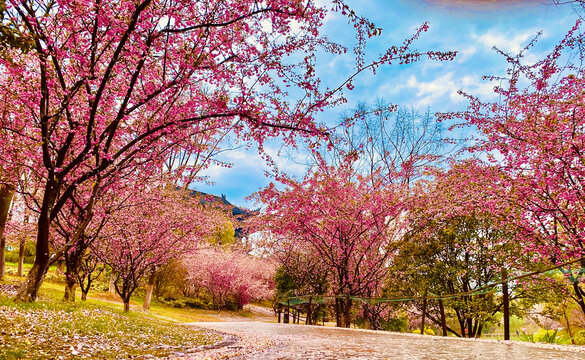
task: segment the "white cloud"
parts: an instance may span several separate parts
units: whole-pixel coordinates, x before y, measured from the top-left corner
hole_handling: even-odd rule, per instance
[[[427,82],[422,82],[417,80],[416,76],[412,76],[408,79],[407,84],[408,87],[413,88],[417,90],[417,96],[421,97],[431,95],[434,97],[438,97],[442,96],[446,94],[456,93],[458,89],[457,89],[454,81],[453,80],[453,73],[449,72],[431,81]]]
[[[513,55],[517,54],[524,49],[524,48],[537,33],[536,30],[531,29],[529,30],[524,30],[523,32],[514,34],[510,33],[503,33],[495,31],[490,31],[485,34],[479,36],[475,35],[473,36],[478,42],[491,49],[494,46],[503,51]]]
[[[458,63],[464,63],[470,59],[471,57],[477,53],[477,47],[473,45],[471,45],[459,51],[457,55],[456,60]]]
[[[421,81],[414,75],[409,77],[405,85],[401,86],[402,91],[413,90],[416,97],[410,104],[416,107],[424,107],[434,105],[438,108],[442,108],[441,104],[447,103],[454,104],[465,102],[464,98],[457,92],[461,90],[484,99],[488,99],[494,96],[493,88],[496,84],[492,82],[481,80],[481,78],[473,76],[459,76],[453,72],[448,72],[429,81]]]

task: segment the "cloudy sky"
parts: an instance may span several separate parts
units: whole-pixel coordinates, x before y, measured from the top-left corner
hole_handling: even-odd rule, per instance
[[[382,35],[370,41],[367,50],[372,59],[392,45],[398,45],[425,21],[430,23],[430,29],[414,45],[415,50],[456,50],[458,55],[453,62],[435,62],[425,61],[405,66],[391,66],[380,68],[375,76],[364,74],[354,84],[356,89],[347,93],[348,103],[341,108],[326,112],[321,120],[325,122],[338,119],[341,113],[350,109],[360,102],[372,102],[379,99],[401,106],[422,111],[443,112],[464,109],[466,101],[456,92],[461,89],[469,93],[485,98],[491,95],[494,84],[482,80],[482,75],[504,75],[507,66],[504,58],[493,50],[494,46],[505,52],[516,54],[541,30],[542,34],[525,59],[530,62],[540,58],[559,42],[579,18],[571,5],[556,6],[551,4],[551,0],[347,0],[348,4],[358,13],[367,17],[383,29]],[[210,168],[205,173],[214,184],[196,186],[197,190],[218,195],[225,194],[230,202],[241,206],[254,207],[253,202],[245,200],[247,196],[268,184],[272,180],[265,176],[266,167],[253,148],[249,150],[239,149],[222,154],[222,159],[233,164],[231,168]],[[346,75],[351,75],[354,64],[352,55],[334,57],[322,56],[318,71],[325,85],[334,86]],[[355,34],[345,18],[337,14],[332,14],[327,18],[323,34],[351,49],[354,45]],[[269,154],[275,158],[281,171],[302,176],[305,167],[285,156],[278,157],[287,150],[280,149],[277,143],[270,143],[266,149]]]

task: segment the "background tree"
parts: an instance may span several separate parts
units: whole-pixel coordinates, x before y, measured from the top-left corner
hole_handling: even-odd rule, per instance
[[[400,200],[402,194],[399,188],[389,187],[387,182],[376,174],[365,176],[357,175],[352,166],[352,159],[348,158],[346,162],[337,168],[324,165],[300,182],[283,177],[278,180],[288,187],[280,192],[273,184],[257,194],[258,199],[266,204],[265,215],[258,218],[259,224],[264,224],[274,236],[299,242],[304,246],[314,250],[329,268],[331,291],[337,296],[336,303],[337,325],[349,327],[352,302],[349,296],[372,295],[382,283],[387,271],[385,264],[392,253],[391,247],[402,226],[400,219],[403,208]]]
[[[192,283],[202,287],[210,294],[214,306],[218,309],[225,308],[231,301],[237,309],[241,309],[253,299],[259,300],[272,298],[274,267],[269,261],[257,258],[239,250],[214,249],[209,248],[198,251],[182,260],[187,269],[188,278]]]
[[[124,303],[124,310],[129,311],[129,299],[144,277],[169,260],[180,256],[195,249],[197,245],[207,234],[212,217],[198,206],[197,200],[184,192],[178,190],[153,187],[143,189],[140,199],[135,196],[126,198],[127,202],[118,210],[111,214],[109,222],[101,233],[102,240],[95,247],[95,253],[116,272],[115,288],[117,293],[121,296]]]

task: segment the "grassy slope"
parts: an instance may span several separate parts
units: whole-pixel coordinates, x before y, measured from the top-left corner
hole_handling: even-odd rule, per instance
[[[64,284],[45,280],[39,294],[39,300],[34,303],[14,303],[11,295],[0,294],[0,359],[42,359],[51,358],[74,359],[85,358],[114,359],[127,358],[141,355],[168,356],[174,353],[194,351],[199,347],[215,343],[221,339],[220,334],[176,323],[180,322],[217,321],[228,319],[242,320],[254,316],[247,312],[221,312],[198,309],[178,309],[154,303],[149,312],[141,311],[141,303],[132,302],[131,312],[123,314],[120,300],[105,293],[90,292],[88,299],[85,303],[77,299],[75,303],[62,303]],[[8,263],[6,280],[0,283],[4,286],[17,283],[23,280],[9,274],[15,273],[15,264]]]

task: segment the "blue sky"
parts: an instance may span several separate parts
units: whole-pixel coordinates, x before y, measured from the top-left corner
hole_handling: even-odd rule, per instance
[[[376,75],[362,74],[354,84],[356,89],[345,94],[349,102],[342,107],[322,113],[320,120],[329,123],[338,119],[341,113],[351,109],[361,102],[372,102],[379,98],[397,105],[422,111],[441,112],[465,109],[466,101],[456,92],[460,89],[483,98],[491,97],[494,84],[482,80],[482,75],[503,75],[507,67],[505,59],[493,50],[494,46],[511,54],[516,54],[540,31],[544,31],[537,44],[528,54],[526,61],[535,61],[543,56],[558,43],[575,23],[578,17],[571,5],[558,6],[552,5],[550,0],[504,1],[482,0],[348,0],[347,4],[359,14],[367,17],[383,29],[382,35],[370,40],[366,53],[373,59],[391,45],[398,45],[418,27],[426,21],[430,23],[430,29],[415,44],[413,48],[420,51],[433,50],[457,50],[459,55],[451,62],[437,62],[425,61],[405,66],[393,65],[379,68]],[[196,186],[197,190],[218,195],[225,194],[230,202],[240,206],[254,207],[254,203],[244,198],[272,181],[265,176],[266,165],[253,148],[248,150],[240,149],[223,153],[220,158],[234,165],[230,168],[209,168],[205,173],[214,184]],[[320,56],[317,70],[325,86],[333,86],[352,73],[354,61],[351,53],[343,56]],[[323,32],[334,41],[353,49],[355,33],[345,18],[338,14],[332,14],[326,20]],[[280,148],[278,142],[272,142],[266,145],[267,152],[276,160],[280,170],[299,176],[304,173],[305,167],[286,156],[277,156],[288,151]]]

